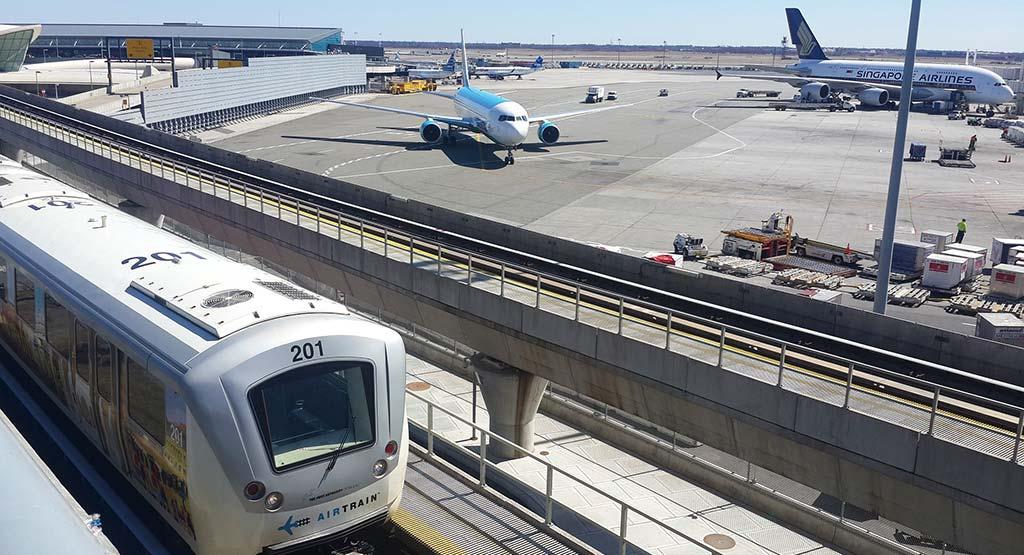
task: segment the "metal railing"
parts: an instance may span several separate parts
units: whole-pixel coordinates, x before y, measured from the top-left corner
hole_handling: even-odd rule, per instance
[[[712,357],[717,368],[743,373],[741,368],[727,364],[727,355],[738,354],[748,361],[775,366],[774,386],[814,398],[811,394],[788,387],[786,377],[814,378],[823,386],[841,386],[843,402],[834,404],[851,411],[851,396],[856,392],[926,412],[927,425],[918,430],[934,437],[939,416],[988,432],[992,437],[1008,444],[985,450],[972,443],[968,447],[1014,463],[1022,462],[1021,444],[1024,439],[1024,408],[825,352],[624,295],[450,245],[435,239],[425,239],[388,225],[364,219],[192,165],[129,146],[94,133],[84,132],[7,105],[0,107],[0,116],[98,155],[212,195],[342,241],[358,242],[359,248],[381,250],[386,258],[425,263],[436,273],[481,290],[490,290],[484,285],[497,284],[494,293],[506,299],[526,291],[528,299],[514,300],[582,323],[669,350],[682,340],[692,341],[689,346],[716,349]],[[896,357],[1022,396],[1024,388],[965,373],[951,368],[892,354]],[[887,380],[885,391],[877,391],[871,384]],[[585,313],[597,313],[588,322]],[[988,425],[977,421],[988,418]]]
[[[487,459],[487,449],[489,442],[497,442],[514,451],[544,466],[545,470],[544,511],[542,515],[546,526],[552,526],[555,518],[555,500],[553,496],[554,483],[556,474],[606,499],[619,506],[620,516],[618,531],[619,554],[624,555],[629,545],[629,516],[635,515],[657,525],[668,534],[688,543],[699,547],[709,553],[721,555],[721,553],[713,548],[620,499],[567,472],[520,446],[474,423],[414,392],[407,391],[407,395],[412,397],[425,404],[427,409],[427,421],[424,425],[410,418],[410,423],[425,430],[427,438],[427,455],[434,458],[434,444],[436,439],[443,441],[475,459],[477,463],[477,484],[482,487],[488,487],[487,472],[489,468],[500,470],[497,464]],[[445,438],[434,430],[434,415],[436,411],[468,427],[479,434],[479,453]]]

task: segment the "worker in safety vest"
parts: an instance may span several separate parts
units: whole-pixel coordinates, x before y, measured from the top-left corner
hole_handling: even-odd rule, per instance
[[[957,225],[957,232],[956,237],[954,243],[961,243],[964,238],[967,228],[967,224],[965,219],[961,219],[961,220]]]

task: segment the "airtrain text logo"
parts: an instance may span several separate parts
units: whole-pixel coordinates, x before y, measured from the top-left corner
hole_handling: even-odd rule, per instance
[[[294,535],[292,529],[308,525],[315,520],[317,523],[341,517],[358,509],[372,504],[378,501],[381,493],[377,492],[366,496],[357,500],[344,503],[319,511],[316,517],[304,517],[297,519],[293,515],[289,515],[288,519],[277,530],[285,532],[290,536]]]

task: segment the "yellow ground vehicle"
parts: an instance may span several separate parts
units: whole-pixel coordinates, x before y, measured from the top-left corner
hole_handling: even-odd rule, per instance
[[[435,82],[423,80],[411,80],[406,82],[394,82],[390,84],[388,91],[392,94],[402,94],[426,91],[433,91],[438,88]]]

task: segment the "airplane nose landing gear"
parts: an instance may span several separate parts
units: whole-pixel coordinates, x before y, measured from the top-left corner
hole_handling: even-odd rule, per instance
[[[508,165],[514,165],[515,162],[514,157],[513,150],[510,148],[504,160],[505,164]]]

